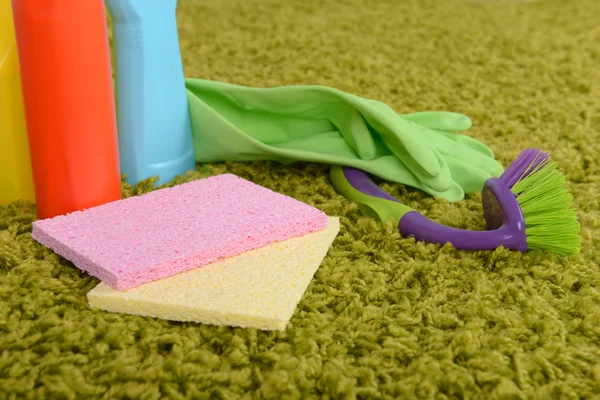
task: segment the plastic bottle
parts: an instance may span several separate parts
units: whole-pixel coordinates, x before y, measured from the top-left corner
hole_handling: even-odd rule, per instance
[[[32,164],[38,218],[45,219],[121,199],[117,128],[105,6],[103,0],[12,0],[16,38],[19,57],[23,96]]]
[[[113,29],[116,52],[116,75],[117,109],[121,171],[127,175],[127,179],[132,185],[147,178],[159,176],[158,184],[165,183],[177,176],[195,168],[195,161],[191,127],[178,36],[176,16],[177,0],[106,0],[106,4],[113,21]]]
[[[18,200],[35,201],[33,182],[22,96],[17,50],[14,31],[11,2],[3,0],[0,4],[0,204],[5,204]]]

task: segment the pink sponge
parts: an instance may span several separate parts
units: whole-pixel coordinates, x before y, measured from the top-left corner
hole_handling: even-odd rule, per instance
[[[213,262],[221,258],[233,256],[274,243],[325,229],[328,219],[324,213],[308,205],[233,175],[224,174],[109,203],[82,211],[34,222],[32,236],[36,240],[75,264],[79,268],[98,278],[116,290],[124,290],[167,277]]]

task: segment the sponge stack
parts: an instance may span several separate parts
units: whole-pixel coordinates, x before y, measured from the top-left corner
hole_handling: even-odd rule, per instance
[[[102,282],[88,293],[90,307],[115,312],[155,317],[170,320],[199,322],[209,324],[256,328],[266,330],[284,330],[319,266],[320,266],[339,230],[339,219],[331,216],[325,230],[270,245],[162,280],[151,283],[126,291],[117,291]]]
[[[339,231],[339,220],[328,216],[318,209],[230,174],[225,174],[191,182],[33,223],[33,238],[75,264],[79,268],[103,281],[87,295],[91,308],[175,320],[266,329],[284,329],[314,274]]]

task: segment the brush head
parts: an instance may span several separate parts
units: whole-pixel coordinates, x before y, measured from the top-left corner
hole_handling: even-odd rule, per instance
[[[525,221],[528,248],[532,250],[545,250],[554,252],[560,255],[576,254],[580,252],[580,238],[579,234],[580,226],[578,222],[576,212],[572,206],[573,198],[567,186],[566,176],[559,169],[557,163],[551,160],[545,152],[527,150],[516,160],[520,161],[509,174],[506,179],[519,205]]]
[[[537,250],[545,250],[554,252],[560,255],[578,254],[580,249],[579,225],[575,211],[572,206],[572,196],[567,187],[566,177],[559,169],[557,163],[550,159],[549,154],[536,149],[528,149],[523,151],[513,163],[508,167],[500,178],[491,178],[486,182],[482,195],[483,206],[488,229],[493,230],[503,229],[505,246],[518,251]]]

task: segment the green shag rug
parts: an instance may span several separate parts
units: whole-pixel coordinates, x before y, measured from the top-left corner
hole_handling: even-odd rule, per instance
[[[321,84],[384,101],[399,112],[446,110],[468,114],[474,121],[470,134],[490,145],[506,166],[526,147],[548,148],[569,178],[582,228],[583,250],[580,256],[563,258],[541,252],[524,254],[502,250],[474,253],[415,242],[359,214],[357,207],[336,194],[328,180],[328,166],[311,164],[284,166],[268,162],[206,164],[171,185],[228,171],[318,207],[330,215],[341,217],[342,229],[284,333],[180,323],[89,310],[85,294],[99,282],[30,239],[31,224],[35,217],[33,205],[19,202],[0,207],[0,399],[447,399],[600,399],[600,167],[600,3],[596,0],[485,1],[239,0],[220,1],[180,0],[178,14],[185,75],[254,86]],[[417,190],[381,182],[383,188],[435,220],[455,227],[484,228],[479,192],[454,205],[422,194]],[[128,197],[152,190],[150,181],[123,190]]]

